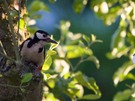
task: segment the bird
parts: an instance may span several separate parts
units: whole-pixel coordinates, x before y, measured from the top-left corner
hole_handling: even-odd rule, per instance
[[[24,61],[30,62],[34,64],[38,69],[38,70],[42,70],[42,67],[45,59],[46,51],[45,53],[45,48],[46,44],[51,43],[57,44],[57,42],[55,40],[51,39],[50,35],[45,31],[41,30],[38,30],[34,33],[35,34],[24,41],[22,43],[20,46],[20,50],[19,48],[20,52],[21,60]]]

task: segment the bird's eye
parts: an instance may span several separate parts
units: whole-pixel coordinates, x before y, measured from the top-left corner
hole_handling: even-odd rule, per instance
[[[43,35],[43,37],[46,37],[46,35]]]

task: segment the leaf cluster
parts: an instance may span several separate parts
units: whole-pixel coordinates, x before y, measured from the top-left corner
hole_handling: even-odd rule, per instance
[[[92,6],[91,6],[93,10],[99,17],[103,19],[106,24],[109,25],[116,21],[119,17],[119,26],[112,36],[111,45],[111,52],[109,52],[106,54],[109,59],[114,59],[119,58],[120,60],[123,56],[127,58],[128,60],[120,67],[118,69],[114,74],[113,78],[114,80],[114,84],[117,85],[121,82],[122,82],[128,79],[133,82],[134,82],[135,78],[134,72],[135,66],[132,61],[133,55],[135,52],[135,28],[134,24],[135,20],[135,4],[134,0],[127,0],[129,1],[121,0],[108,0],[104,1],[104,0],[99,1],[97,0],[93,0],[92,2]],[[119,92],[117,93],[114,98],[114,101],[121,101],[126,100],[131,101],[135,100],[134,91],[134,83],[132,83],[130,87],[127,83],[127,85],[131,88],[127,89],[123,90],[125,91]]]
[[[96,38],[97,37],[92,34],[90,37],[80,33],[74,33],[70,31],[69,32],[70,22],[68,21],[61,21],[60,27],[59,27],[61,32],[60,43],[59,41],[57,45],[52,44],[50,48],[47,52],[47,54],[45,62],[43,68],[44,79],[46,83],[45,82],[45,87],[47,87],[47,90],[44,95],[47,100],[52,99],[57,99],[61,100],[66,98],[63,96],[66,96],[73,100],[82,99],[92,100],[93,99],[98,99],[101,97],[101,93],[99,87],[98,87],[94,78],[86,76],[86,75],[81,72],[78,68],[78,67],[86,61],[94,62],[96,65],[98,69],[100,67],[98,59],[94,56],[93,52],[91,49],[91,45],[96,42],[100,42],[101,41],[96,39]],[[92,91],[94,93],[90,94],[84,94],[84,88],[86,88]],[[70,61],[74,59],[79,59],[79,61],[75,64]]]

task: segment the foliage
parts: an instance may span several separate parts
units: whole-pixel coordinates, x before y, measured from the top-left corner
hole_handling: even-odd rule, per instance
[[[46,100],[47,101],[51,100],[55,101],[59,99],[60,100],[65,100],[65,97],[72,100],[86,99],[89,100],[99,99],[101,97],[101,93],[99,88],[94,79],[95,78],[89,77],[87,76],[78,69],[78,67],[86,61],[94,62],[97,68],[99,68],[100,67],[99,60],[95,57],[91,48],[92,45],[97,42],[102,42],[101,40],[97,40],[95,35],[91,34],[91,36],[86,36],[85,34],[79,33],[74,33],[70,31],[69,32],[70,25],[71,25],[69,21],[61,21],[60,24],[59,29],[61,33],[60,38],[58,44],[52,44],[46,54],[46,58],[42,69],[42,73],[44,76],[44,96]],[[20,24],[23,29],[22,25],[25,26],[24,23],[26,19],[27,21],[27,27],[30,32],[33,32],[37,29],[30,26],[36,24],[34,23],[31,24],[31,21],[36,18],[37,19],[41,17],[35,17],[36,16],[40,16],[41,15],[37,15],[39,10],[44,10],[48,11],[49,9],[42,1],[38,1],[37,0],[32,2],[30,6],[28,8],[28,15],[21,19]],[[83,9],[83,5],[87,4],[87,0],[81,1],[83,0],[75,0],[73,7],[75,9],[76,13],[80,13]],[[26,83],[32,79],[32,75],[28,73],[29,74],[24,75],[22,79],[22,83]],[[84,88],[85,88],[92,91],[92,93],[90,94],[85,94],[84,92]],[[72,62],[74,60],[79,60],[76,64]],[[51,0],[50,0],[51,3],[55,1]],[[84,3],[81,6],[80,3]],[[38,2],[39,5],[37,5],[37,1]],[[33,17],[32,15],[36,15]]]
[[[80,71],[78,70],[78,66],[85,61],[93,61],[96,65],[98,69],[99,67],[99,62],[95,56],[94,56],[92,51],[90,48],[92,43],[93,43],[100,40],[96,40],[96,37],[93,35],[90,37],[87,36],[79,33],[73,34],[73,33],[69,31],[70,23],[69,21],[62,21],[60,26],[61,36],[59,44],[55,46],[52,44],[49,50],[48,49],[46,60],[43,67],[43,71],[45,79],[46,84],[49,90],[50,91],[45,91],[45,95],[43,95],[49,99],[52,99],[48,97],[52,97],[52,96],[49,95],[52,94],[53,96],[53,99],[57,98],[58,99],[64,99],[63,95],[64,96],[68,96],[68,97],[73,100],[78,99],[97,99],[101,97],[101,93],[98,86],[97,87],[96,81],[92,78],[85,75]],[[85,95],[84,93],[84,89],[83,87],[93,91],[93,94],[89,94]],[[73,64],[71,61],[71,59],[76,59],[76,58],[80,59],[74,67]],[[56,51],[52,50],[56,47]],[[53,65],[53,67],[49,67],[51,66],[52,63]],[[55,62],[52,62],[52,58],[53,60]]]
[[[27,73],[23,75],[21,82],[22,84],[25,83],[29,82],[32,78],[33,74],[32,76],[32,73]]]
[[[111,49],[112,51],[107,53],[107,57],[111,59],[119,58],[119,59],[124,56],[129,59],[119,68],[118,69],[114,74],[114,78],[113,76],[114,82],[114,84],[117,85],[121,82],[126,80],[129,79],[134,82],[135,78],[135,76],[133,73],[133,72],[135,68],[135,64],[132,63],[132,57],[135,51],[135,43],[134,45],[135,39],[135,28],[134,24],[135,20],[135,11],[134,6],[135,8],[135,4],[134,0],[127,0],[129,1],[122,0],[116,1],[118,0],[109,0],[105,1],[103,0],[99,1],[97,0],[93,0],[91,6],[91,7],[96,14],[101,18],[102,18],[107,25],[109,25],[116,21],[116,19],[120,18],[119,26],[115,32],[112,37],[111,44]],[[114,101],[122,101],[124,100],[133,101],[135,97],[134,94],[135,94],[134,89],[134,83],[130,86],[130,89],[125,89],[124,91],[120,92],[117,93],[114,98]],[[103,15],[104,13],[104,17]]]

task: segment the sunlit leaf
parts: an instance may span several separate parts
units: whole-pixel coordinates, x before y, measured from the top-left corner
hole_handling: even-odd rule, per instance
[[[100,66],[99,61],[96,57],[92,55],[93,56],[89,56],[88,59],[89,61],[93,61],[98,69]]]
[[[105,1],[101,3],[100,8],[101,13],[105,14],[108,13],[109,9],[107,2],[105,2]]]
[[[48,50],[47,53],[48,56],[55,55],[56,53],[56,51],[52,50]]]
[[[113,78],[114,80],[114,84],[116,85],[120,82],[126,79],[130,71],[134,69],[135,65],[135,64],[134,64],[131,62],[127,62],[125,63],[120,67],[118,69],[115,73]]]
[[[54,95],[53,93],[48,93],[47,95],[46,93],[45,100],[46,101],[57,101],[57,100]]]
[[[47,56],[49,57],[46,57],[44,64],[42,68],[42,70],[48,70],[50,67],[52,63],[52,59],[51,56]]]
[[[49,86],[49,87],[54,88],[55,86],[55,80],[54,79],[50,79],[48,80],[47,81],[47,82]]]
[[[19,25],[20,29],[24,29],[26,26],[25,27],[26,24],[24,20],[25,19],[20,19],[20,27]]]
[[[48,50],[46,54],[47,54],[45,58],[45,62],[44,62],[42,70],[48,70],[50,67],[52,63],[52,56],[56,54],[56,51],[52,50]]]
[[[73,86],[66,88],[68,89],[64,92],[72,99],[74,97],[79,90],[80,89],[75,88],[74,84]]]
[[[130,96],[131,98],[132,90],[131,89],[127,89],[121,92],[118,92],[114,97],[113,101],[129,101]]]
[[[87,5],[88,0],[74,0],[73,7],[75,12],[77,13],[81,13],[85,7],[86,3]]]
[[[96,41],[96,36],[92,34],[91,37],[92,42]]]
[[[119,48],[118,49],[124,46],[125,42],[126,31],[124,30],[121,29],[123,28],[118,28],[115,32],[112,37],[111,45],[111,49],[115,48]]]
[[[69,73],[70,69],[70,66],[66,61],[62,60],[56,60],[54,61],[55,65],[55,68],[56,72],[60,73],[60,74],[62,77],[66,75],[65,74]]]
[[[75,77],[75,78],[78,82],[78,83],[91,90],[96,94],[90,94],[85,96],[84,94],[84,97],[80,98],[83,99],[90,99],[88,100],[99,99],[101,97],[101,93],[98,86],[97,85],[94,79],[86,76],[81,73],[82,72],[77,72],[74,77]]]
[[[29,7],[29,8],[31,12],[36,12],[40,10],[49,10],[49,9],[45,3],[41,1],[38,0],[34,0]]]
[[[68,32],[69,32],[69,28],[71,24],[70,25],[70,21],[62,21],[61,20],[60,25],[61,32],[63,36],[62,35],[63,39]]]
[[[93,0],[90,5],[90,8],[92,8],[96,15],[103,20],[105,24],[110,25],[114,22],[115,22],[117,18],[120,11],[124,11],[121,7],[121,5],[119,1],[117,2],[114,0],[108,0],[106,3],[105,0]],[[122,4],[124,5],[124,1]]]
[[[75,86],[78,90],[76,94],[76,95],[78,98],[82,98],[84,93],[84,89],[83,89],[82,85],[76,84]]]
[[[23,75],[21,82],[23,85],[23,83],[27,83],[28,82],[32,79],[33,75],[32,73],[27,73]]]
[[[52,50],[58,47],[58,46],[60,42],[61,41],[57,42],[57,44],[51,44],[50,49],[51,50]]]
[[[85,95],[81,98],[80,99],[92,100],[99,99],[101,97],[99,95],[91,94],[89,95]]]
[[[65,46],[65,48],[67,51],[67,57],[70,58],[75,58],[80,57],[84,55],[92,55],[93,54],[92,50],[87,48],[87,49],[83,47],[75,45],[67,45],[69,46]]]
[[[112,52],[107,53],[106,56],[110,59],[119,58],[124,55],[125,55],[130,51],[132,47],[128,47],[124,46],[120,48],[114,48],[112,51]]]
[[[131,73],[128,73],[125,78],[135,80],[135,75]]]
[[[57,92],[56,93],[55,97],[56,95],[59,99],[59,96],[61,96],[61,94],[65,94],[72,99],[73,98],[74,98],[79,90],[77,87],[76,88],[74,84],[73,86],[70,82],[73,80],[71,79],[66,79],[59,77],[57,77],[55,87],[53,92]],[[58,92],[60,93],[57,93]]]
[[[87,42],[90,42],[90,37],[87,36],[83,34],[82,38]]]

